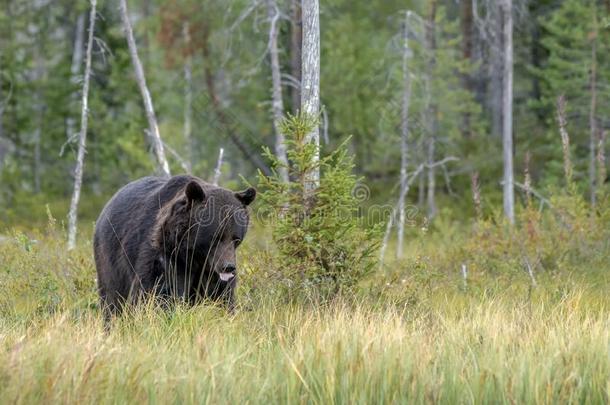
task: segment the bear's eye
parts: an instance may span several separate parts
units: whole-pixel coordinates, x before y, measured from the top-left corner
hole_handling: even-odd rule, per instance
[[[237,247],[241,244],[242,240],[239,238],[238,237],[234,237],[233,240],[234,246]]]

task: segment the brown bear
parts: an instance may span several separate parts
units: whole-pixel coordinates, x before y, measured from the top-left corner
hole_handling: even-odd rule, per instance
[[[256,191],[252,187],[239,193],[211,185],[196,177],[185,175],[180,175],[169,178],[146,177],[127,184],[116,193],[105,206],[96,222],[94,238],[94,254],[98,279],[98,287],[102,308],[107,319],[121,310],[125,303],[137,301],[143,297],[153,295],[196,303],[203,299],[222,300],[232,309],[234,304],[234,292],[237,280],[236,249],[243,240],[248,227],[249,217],[246,207],[255,199]]]

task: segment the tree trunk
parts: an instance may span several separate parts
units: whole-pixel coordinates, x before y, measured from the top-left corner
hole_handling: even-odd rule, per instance
[[[596,204],[596,197],[597,193],[596,188],[596,162],[597,124],[596,120],[597,98],[597,23],[596,10],[594,6],[593,17],[593,34],[591,52],[590,85],[590,91],[591,95],[589,117],[590,132],[589,153],[589,171],[590,193],[590,201],[593,206]]]
[[[284,112],[284,108],[281,83],[281,75],[278,46],[278,37],[280,14],[277,4],[275,0],[267,0],[268,10],[270,20],[269,43],[269,49],[271,70],[272,82],[272,105],[273,123],[275,134],[275,151],[277,158],[281,165],[278,169],[278,174],[284,183],[289,183],[288,167],[285,140],[280,128],[280,123],[283,118]]]
[[[75,31],[75,36],[71,67],[71,83],[75,86],[79,80],[79,75],[81,68],[81,64],[83,60],[84,36],[86,12],[83,12],[78,15]],[[71,143],[75,130],[75,119],[72,113],[72,108],[70,108],[70,112],[66,122],[66,141]],[[71,107],[76,105],[78,101],[78,93],[74,92],[71,97]]]
[[[429,99],[429,107],[427,112],[428,118],[427,160],[428,167],[427,174],[427,210],[428,218],[431,219],[436,216],[437,210],[435,196],[436,187],[435,184],[436,167],[430,166],[435,160],[435,144],[437,133],[437,123],[438,107],[432,99],[434,96],[432,93],[432,84],[435,78],[430,76],[434,74],[436,63],[436,22],[437,0],[430,1],[430,12],[426,29],[426,45],[428,52],[430,52],[427,81],[426,85]]]
[[[3,69],[2,71],[3,61],[2,48],[0,47],[0,174],[4,165],[4,158],[7,153],[4,142],[4,127],[3,123],[4,119],[5,103],[8,101],[4,99],[3,86]],[[4,44],[0,42],[0,46]]]
[[[136,79],[142,95],[145,110],[149,125],[149,135],[151,139],[155,156],[159,169],[164,176],[171,176],[169,165],[165,155],[164,147],[159,130],[157,121],[150,93],[146,83],[145,77],[142,65],[139,58],[131,24],[129,18],[127,7],[126,0],[119,0],[121,17],[123,23],[123,27],[128,44],[130,54],[136,77]]]
[[[224,152],[224,148],[220,148],[216,167],[214,173],[212,184],[216,186],[220,183],[219,182],[222,172],[221,172],[223,160]]]
[[[300,92],[301,74],[301,58],[302,36],[302,23],[301,0],[292,0],[291,3],[292,10],[291,27],[291,41],[290,45],[291,63],[291,74],[296,84],[295,86],[291,86],[292,108],[294,115],[300,107],[301,94]]]
[[[504,44],[503,59],[504,70],[503,79],[503,95],[502,100],[503,124],[502,128],[503,148],[504,178],[503,189],[503,199],[504,213],[509,222],[513,225],[515,220],[514,213],[513,143],[513,35],[512,0],[502,0],[501,6],[503,25],[503,40]]]
[[[403,32],[403,56],[402,63],[403,85],[403,96],[401,114],[401,157],[400,180],[400,196],[405,196],[399,200],[398,246],[396,254],[398,259],[402,258],[403,252],[405,216],[405,201],[407,193],[407,187],[408,177],[407,172],[408,166],[409,108],[411,93],[411,83],[408,62],[411,52],[408,40],[410,11],[406,11]]]
[[[186,151],[185,155],[186,161],[187,172],[192,174],[192,167],[194,160],[194,154],[195,146],[193,141],[192,132],[193,89],[192,72],[192,58],[190,52],[191,43],[189,22],[183,22],[183,33],[184,45],[187,50],[184,63],[184,78],[185,84],[184,93],[185,97],[184,104],[184,128],[183,128]]]
[[[427,214],[429,219],[433,219],[437,213],[437,209],[435,197],[436,185],[435,178],[436,172],[435,168],[431,167],[432,168],[428,168],[427,175]],[[427,160],[428,166],[435,161],[435,139],[434,135],[431,135],[428,140],[427,147]]]
[[[503,130],[503,88],[502,84],[504,79],[504,69],[505,35],[502,8],[501,3],[494,6],[489,5],[489,12],[494,13],[495,24],[497,31],[493,36],[491,42],[491,54],[490,91],[490,106],[492,118],[492,134],[498,138],[502,136]],[[491,8],[496,6],[496,11]],[[497,0],[501,2],[505,0]]]
[[[462,55],[464,60],[471,63],[473,58],[473,8],[472,0],[461,0],[461,19],[462,41]],[[469,112],[465,112],[463,116],[462,127],[462,134],[464,138],[471,138],[471,117]],[[470,94],[474,94],[474,90],[472,80],[470,73],[465,73],[462,78],[463,86],[466,91]]]
[[[34,129],[33,142],[33,172],[34,192],[38,194],[41,190],[41,147],[42,127],[44,123],[44,111],[45,107],[43,103],[44,98],[42,93],[43,81],[45,74],[46,67],[45,64],[46,62],[42,54],[42,46],[40,36],[38,39],[39,43],[35,47],[34,54],[34,60],[35,66],[34,70],[36,85],[34,107],[35,105],[36,123],[36,128]]]
[[[302,75],[301,84],[301,111],[308,116],[318,118],[319,112],[320,49],[319,5],[318,0],[302,0],[302,7],[303,32],[302,45],[302,58],[301,71]],[[316,146],[316,151],[313,164],[314,168],[304,175],[304,201],[308,204],[313,204],[313,196],[319,184],[319,167],[317,166],[319,159],[319,126],[316,124],[310,133],[306,135],[305,142],[312,143]]]
[[[78,147],[77,162],[75,172],[74,188],[68,216],[69,223],[68,230],[68,249],[73,249],[76,243],[77,223],[77,213],[80,196],[83,175],[88,117],[88,104],[89,82],[91,71],[91,58],[93,42],[96,13],[96,0],[91,0],[91,4],[88,39],[87,44],[85,68],[82,95],[81,124]]]

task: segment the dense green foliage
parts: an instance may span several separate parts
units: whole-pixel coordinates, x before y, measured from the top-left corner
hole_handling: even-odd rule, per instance
[[[481,1],[468,26],[461,2],[439,1],[433,17],[429,1],[358,2],[334,0],[321,3],[321,97],[328,119],[328,143],[323,143],[323,155],[349,139],[348,147],[354,155],[355,171],[371,189],[372,203],[383,203],[395,198],[400,164],[399,147],[404,10],[414,11],[409,23],[410,67],[412,82],[409,171],[428,159],[426,144],[430,134],[436,137],[435,161],[449,155],[460,158],[460,164],[435,170],[439,211],[471,217],[470,173],[478,170],[483,195],[495,206],[500,199],[500,138],[493,135],[494,87],[500,86],[493,67],[498,54],[496,14]],[[138,44],[165,144],[184,159],[191,161],[195,175],[211,178],[219,147],[226,148],[221,184],[235,186],[241,174],[252,182],[257,169],[228,136],[235,135],[253,154],[274,143],[270,109],[270,73],[267,54],[268,26],[266,7],[246,1],[134,0],[129,2]],[[19,225],[24,217],[41,224],[47,218],[43,208],[48,202],[57,218],[63,218],[72,184],[75,144],[69,142],[62,157],[57,156],[67,140],[69,119],[78,120],[80,71],[73,81],[71,72],[78,15],[86,14],[88,3],[57,1],[46,2],[6,1],[0,11],[0,180],[0,221]],[[559,94],[565,94],[568,102],[568,129],[572,139],[577,182],[582,193],[588,192],[591,95],[591,69],[595,56],[597,105],[595,115],[598,131],[608,127],[608,8],[607,1],[549,0],[533,2],[515,1],[515,140],[516,180],[520,180],[525,154],[529,151],[533,186],[546,195],[546,188],[561,185],[561,150],[553,107]],[[145,132],[147,126],[115,3],[103,2],[99,5],[90,99],[90,123],[81,218],[92,220],[104,199],[127,181],[156,171]],[[293,75],[290,20],[281,19],[279,40],[281,71],[286,77]],[[184,138],[185,81],[184,68],[187,58],[192,62],[193,139]],[[283,91],[285,110],[295,113],[293,79],[285,79]],[[422,207],[427,184],[416,181],[408,198]],[[168,151],[172,171],[182,172],[180,160]],[[277,2],[285,16],[292,16],[290,1]],[[190,43],[183,38],[184,23],[190,26]]]
[[[271,228],[280,259],[279,276],[293,293],[299,293],[315,297],[329,298],[350,291],[376,264],[376,253],[380,238],[378,227],[371,227],[361,215],[358,194],[358,180],[353,173],[353,159],[349,156],[345,143],[332,153],[316,162],[313,158],[319,147],[306,141],[306,136],[318,122],[311,117],[300,115],[286,117],[281,126],[285,135],[289,164],[287,168],[291,181],[285,184],[279,175],[266,176],[259,172],[260,204],[271,211],[262,213],[266,224]],[[319,186],[312,195],[306,195],[305,177],[313,170],[320,170]],[[267,155],[276,171],[283,164],[268,150]]]

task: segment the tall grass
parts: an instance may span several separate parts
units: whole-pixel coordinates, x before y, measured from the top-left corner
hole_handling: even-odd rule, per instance
[[[458,274],[433,273],[426,255],[431,246],[412,253],[412,262],[392,264],[393,270],[370,280],[355,297],[345,297],[320,305],[284,301],[274,290],[273,278],[264,278],[265,268],[272,262],[257,250],[241,252],[243,281],[239,291],[240,308],[233,315],[211,305],[160,310],[151,305],[138,308],[117,321],[112,329],[105,334],[97,305],[90,243],[83,241],[73,253],[64,253],[64,237],[51,226],[45,233],[31,234],[13,233],[0,246],[0,403],[261,403],[607,403],[610,399],[610,305],[605,278],[572,277],[569,271],[539,274],[539,287],[532,289],[525,273],[500,282],[498,277],[475,273],[465,289]],[[400,268],[409,270],[398,277]]]
[[[55,403],[76,402],[117,403],[145,401],[155,403],[408,403],[417,402],[472,403],[608,403],[610,390],[609,319],[606,306],[591,307],[583,302],[584,291],[578,291],[551,305],[515,306],[508,298],[466,303],[448,300],[442,308],[415,309],[391,307],[374,310],[364,306],[339,303],[327,308],[264,305],[253,311],[242,311],[231,317],[214,307],[178,308],[170,313],[143,309],[123,318],[108,335],[104,333],[99,317],[93,312],[77,317],[65,311],[26,325],[13,325],[3,319],[0,325],[0,397],[4,403]]]

